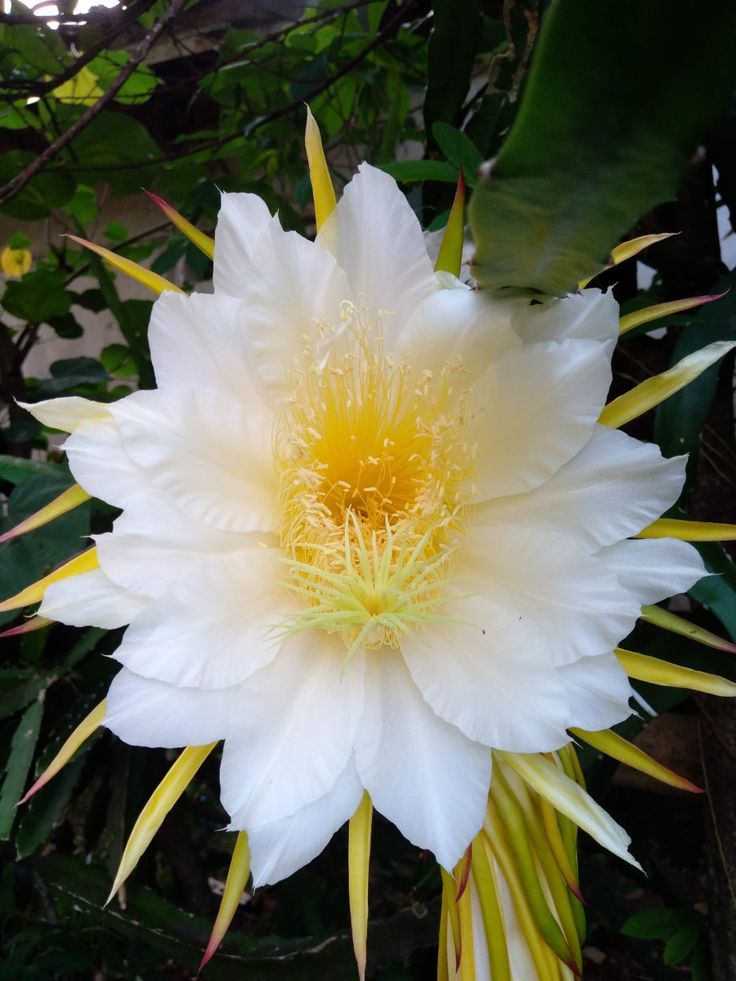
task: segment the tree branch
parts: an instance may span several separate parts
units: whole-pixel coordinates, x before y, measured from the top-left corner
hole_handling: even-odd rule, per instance
[[[75,76],[83,67],[108,48],[115,39],[128,28],[129,24],[150,8],[155,0],[139,0],[139,2],[129,7],[121,13],[115,8],[114,26],[97,41],[91,45],[66,68],[45,81],[4,79],[0,80],[0,92],[8,92],[10,98],[18,98],[20,93],[30,96],[43,96]],[[2,18],[9,15],[0,15],[0,25],[7,22]],[[30,19],[37,22],[39,18],[33,14]]]
[[[47,147],[38,158],[21,171],[18,175],[0,189],[0,207],[14,197],[27,185],[29,181],[64,149],[112,100],[135,70],[143,61],[159,36],[169,23],[178,15],[185,4],[187,0],[172,0],[170,5],[135,50],[131,58],[99,100],[93,105],[64,133]]]

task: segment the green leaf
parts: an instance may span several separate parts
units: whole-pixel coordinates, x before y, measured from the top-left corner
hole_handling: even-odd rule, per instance
[[[6,718],[29,705],[54,679],[42,676],[36,673],[31,669],[17,669],[9,668],[0,670],[0,719]]]
[[[449,161],[457,167],[458,171],[462,169],[467,185],[475,187],[477,171],[482,162],[481,154],[467,135],[450,124],[443,122],[436,122],[433,128],[433,134],[438,145]]]
[[[29,855],[46,842],[53,829],[60,820],[73,792],[85,762],[85,758],[73,760],[45,787],[34,796],[28,804],[20,821],[15,839],[17,856],[22,859]]]
[[[628,918],[622,926],[620,931],[623,935],[645,940],[666,939],[681,929],[692,926],[694,914],[690,911],[665,908],[663,909],[650,909],[639,912]]]
[[[69,312],[71,304],[71,295],[64,285],[64,273],[40,269],[28,273],[20,280],[8,282],[6,289],[1,302],[5,310],[20,319],[35,324],[41,324],[54,317],[62,317]]]
[[[43,701],[39,697],[26,710],[20,720],[13,736],[9,755],[5,767],[5,778],[0,789],[0,840],[5,840],[9,838],[16,814],[16,805],[23,793],[38,737],[43,715]]]
[[[0,455],[0,480],[6,481],[13,484],[19,484],[34,477],[50,477],[55,480],[62,472],[70,485],[73,482],[65,467],[37,460],[29,459],[6,455]]]
[[[26,249],[31,247],[31,240],[24,234],[20,232],[15,232],[10,238],[7,245],[12,249]]]
[[[434,134],[433,127],[438,120],[453,123],[459,122],[460,113],[470,85],[470,78],[481,34],[482,21],[479,0],[433,0],[433,27],[428,46],[427,88],[424,105],[424,120],[427,133]]]
[[[380,168],[400,182],[409,183],[431,180],[456,184],[458,177],[458,172],[457,168],[446,162],[430,160],[409,160],[382,164]]]
[[[489,175],[477,188],[468,211],[477,247],[474,271],[480,286],[491,291],[509,289],[559,295],[575,289],[577,282],[601,269],[611,248],[641,215],[660,202],[674,197],[690,151],[729,102],[734,75],[733,38],[736,31],[736,4],[708,1],[695,18],[690,0],[620,0],[591,14],[590,0],[552,0],[546,13],[518,115]]]
[[[736,566],[721,545],[717,543],[696,544],[696,546],[711,575],[700,580],[690,591],[690,595],[714,614],[721,622],[733,640],[736,640]]]
[[[700,931],[697,926],[692,925],[679,930],[673,934],[666,942],[663,954],[663,959],[665,964],[670,966],[680,964],[692,951],[698,940]]]

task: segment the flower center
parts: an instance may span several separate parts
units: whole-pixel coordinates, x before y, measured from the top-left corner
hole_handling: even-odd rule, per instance
[[[438,618],[457,537],[465,531],[474,456],[466,441],[469,398],[460,364],[447,365],[436,373],[393,361],[384,351],[380,334],[360,323],[357,313],[349,307],[345,332],[330,337],[326,356],[318,357],[310,350],[301,370],[294,373],[291,394],[276,434],[276,458],[280,473],[281,540],[289,561],[287,586],[305,600],[304,608],[285,625],[289,631],[314,627],[342,634],[350,654],[359,647],[399,646],[400,636]]]

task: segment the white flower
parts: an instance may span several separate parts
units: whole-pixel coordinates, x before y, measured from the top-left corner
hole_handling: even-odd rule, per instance
[[[177,747],[223,740],[222,800],[235,828],[249,831],[255,884],[277,881],[315,857],[368,791],[376,808],[447,868],[453,867],[483,823],[491,777],[491,748],[518,753],[549,751],[568,743],[567,728],[604,729],[628,716],[629,683],[612,650],[634,625],[642,605],[686,589],[704,573],[693,548],[673,540],[628,540],[676,501],[684,478],[684,459],[664,460],[656,448],[597,424],[611,381],[610,360],[619,325],[613,296],[593,290],[546,304],[493,300],[470,289],[439,288],[417,219],[391,178],[364,164],[314,243],[283,229],[255,195],[225,194],[216,237],[214,295],[163,295],[154,306],[149,337],[158,387],[106,405],[68,397],[30,407],[41,422],[72,432],[65,445],[73,475],[87,492],[123,509],[111,533],[96,537],[99,568],[48,587],[40,614],[66,623],[129,627],[115,656],[123,667],[110,688],[105,724],[133,745]]]

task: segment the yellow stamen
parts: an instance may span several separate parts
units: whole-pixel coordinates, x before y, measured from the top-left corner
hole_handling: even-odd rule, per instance
[[[295,372],[291,395],[276,436],[276,457],[280,473],[281,539],[288,558],[287,586],[305,602],[302,610],[282,625],[287,632],[315,627],[342,635],[350,656],[360,647],[398,647],[401,636],[440,618],[439,606],[447,599],[444,588],[450,581],[456,540],[465,531],[473,456],[465,437],[469,413],[467,394],[459,384],[460,365],[448,365],[432,377],[430,372],[419,373],[384,356],[381,334],[363,324],[356,309],[345,304],[343,329],[326,328],[327,355],[307,351],[304,366]]]

